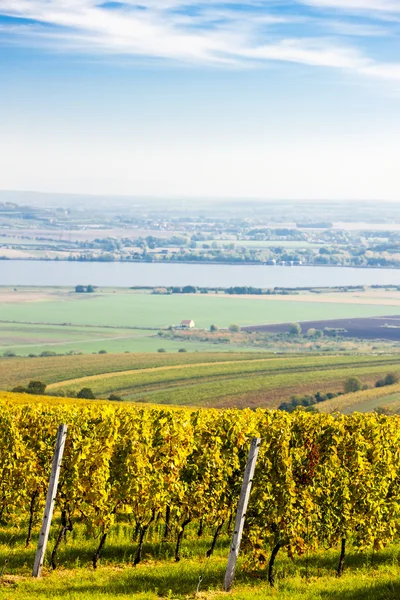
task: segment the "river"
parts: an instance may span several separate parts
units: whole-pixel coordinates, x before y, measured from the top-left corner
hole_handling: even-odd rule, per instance
[[[216,287],[249,286],[268,288],[279,287],[317,287],[367,285],[400,285],[400,269],[393,269],[295,266],[291,267],[253,265],[151,263],[116,262],[112,263],[91,262],[47,261],[15,260],[0,260],[0,286],[59,286],[92,285],[101,287],[166,286],[176,286],[193,285],[199,287]]]

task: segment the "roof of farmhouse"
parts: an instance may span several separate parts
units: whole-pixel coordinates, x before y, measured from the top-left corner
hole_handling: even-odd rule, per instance
[[[189,325],[194,322],[193,321],[193,320],[182,320],[181,323],[181,325]]]

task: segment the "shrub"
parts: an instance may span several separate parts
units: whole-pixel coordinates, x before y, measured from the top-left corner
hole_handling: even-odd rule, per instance
[[[107,354],[107,351],[103,349],[99,351],[98,354]]]
[[[86,399],[95,399],[95,396],[93,392],[90,388],[85,387],[80,390],[77,395],[77,398]]]
[[[388,373],[390,374],[387,374],[384,380],[385,381],[385,385],[393,385],[399,382],[399,378],[396,374],[392,373]]]
[[[184,348],[180,348],[178,351],[179,353],[183,353],[188,351]]]
[[[46,384],[40,381],[30,381],[27,387],[27,393],[35,395],[43,395],[45,392],[46,388]]]
[[[12,351],[6,351],[3,353],[3,357],[14,357],[17,355]]]
[[[349,377],[344,383],[344,392],[347,393],[351,393],[362,390],[363,386],[363,385],[359,378],[357,377]]]
[[[301,335],[302,331],[301,327],[299,323],[293,323],[290,325],[289,332],[292,335]]]
[[[123,399],[118,395],[114,394],[110,394],[110,397],[109,395],[108,400],[113,401],[120,401]]]
[[[232,333],[236,333],[240,332],[240,326],[236,324],[231,324],[229,327],[229,331]]]
[[[163,348],[160,348],[156,351],[159,353],[163,353],[167,351]]]
[[[42,357],[52,357],[57,356],[57,353],[53,351],[44,351],[39,355]]]
[[[67,395],[66,391],[63,389],[58,389],[53,392],[51,392],[51,395],[55,397],[66,397]]]
[[[212,324],[210,327],[210,332],[213,332],[218,331],[219,328],[218,325]]]
[[[393,385],[399,381],[399,377],[395,374],[393,373],[389,373],[391,374],[387,374],[385,378],[382,378],[376,381],[375,386],[377,388],[383,387],[389,385]]]
[[[15,393],[28,393],[26,388],[22,386],[17,386],[13,388],[12,389],[11,391]]]

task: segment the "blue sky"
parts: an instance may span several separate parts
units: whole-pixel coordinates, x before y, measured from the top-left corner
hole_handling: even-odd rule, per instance
[[[0,188],[50,191],[118,194],[282,198],[370,198],[400,200],[400,180],[397,163],[400,152],[400,0],[251,0],[244,2],[161,0],[102,2],[95,0],[0,0]]]

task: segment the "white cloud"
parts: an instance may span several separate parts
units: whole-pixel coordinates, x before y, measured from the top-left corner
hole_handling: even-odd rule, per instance
[[[310,38],[301,36],[301,28],[298,37],[288,37],[285,32],[285,25],[307,21],[302,13],[282,16],[268,11],[269,2],[247,2],[247,11],[240,2],[235,10],[231,2],[229,10],[223,1],[187,0],[147,0],[143,10],[134,0],[128,0],[116,8],[111,8],[97,0],[0,0],[0,13],[11,17],[31,20],[32,24],[3,26],[3,30],[15,37],[19,34],[33,43],[49,43],[63,49],[74,49],[81,51],[152,57],[197,63],[241,65],[272,61],[279,61],[339,69],[365,76],[400,81],[400,63],[389,64],[375,60],[354,47],[344,46],[337,38]],[[301,3],[321,8],[338,8],[346,10],[375,11],[400,11],[400,0],[300,0]],[[354,24],[348,24],[348,36]]]
[[[371,12],[369,11],[378,12],[382,11],[385,12],[394,12],[392,13],[400,12],[400,0],[297,0],[301,3],[314,6],[321,8],[334,8],[352,12]]]

